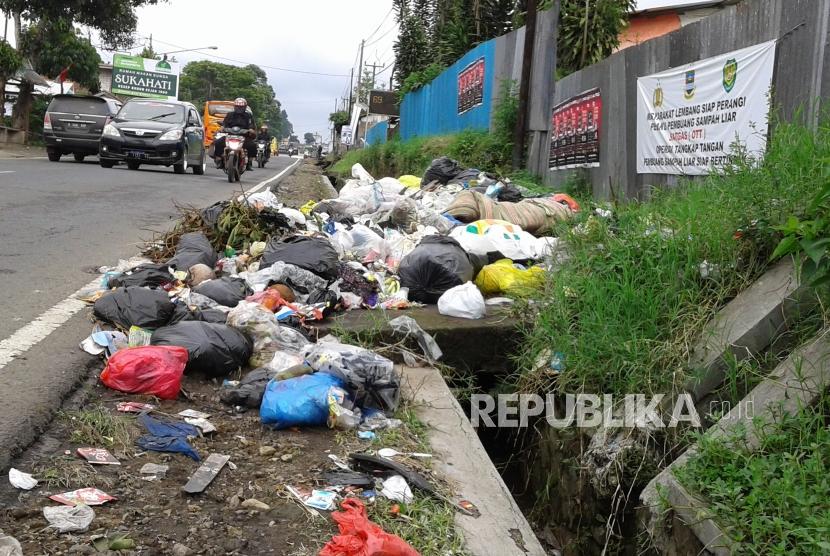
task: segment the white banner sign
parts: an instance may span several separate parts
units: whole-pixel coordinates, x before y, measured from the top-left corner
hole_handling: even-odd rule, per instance
[[[637,141],[637,173],[704,175],[729,163],[736,143],[745,151],[760,157],[765,151],[768,129],[769,97],[775,61],[775,41],[771,41],[654,74],[638,78]]]

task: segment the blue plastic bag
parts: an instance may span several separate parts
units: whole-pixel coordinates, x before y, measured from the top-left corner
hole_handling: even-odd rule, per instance
[[[188,437],[196,437],[200,434],[196,427],[187,423],[163,421],[145,414],[141,414],[138,421],[146,428],[149,434],[144,435],[136,439],[136,444],[143,449],[155,451],[181,453],[197,461],[201,460],[199,454],[188,442]]]
[[[273,425],[278,429],[301,425],[320,426],[326,424],[329,412],[327,397],[328,392],[331,387],[343,388],[343,382],[338,378],[328,373],[316,373],[278,381],[273,379],[268,383],[260,409],[261,423]]]

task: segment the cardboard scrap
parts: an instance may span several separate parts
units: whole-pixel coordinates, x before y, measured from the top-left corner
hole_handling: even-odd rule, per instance
[[[182,491],[192,494],[203,492],[230,459],[231,456],[213,453],[209,456],[190,478],[186,484],[182,487]]]

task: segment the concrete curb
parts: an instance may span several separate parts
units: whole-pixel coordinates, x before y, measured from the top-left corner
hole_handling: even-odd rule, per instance
[[[455,517],[455,525],[464,535],[466,549],[474,556],[542,556],[546,554],[526,519],[485,450],[470,422],[437,369],[401,367],[403,396],[414,402],[416,412],[427,427],[436,470],[451,483],[460,498],[471,501],[482,512],[478,519],[458,512]]]

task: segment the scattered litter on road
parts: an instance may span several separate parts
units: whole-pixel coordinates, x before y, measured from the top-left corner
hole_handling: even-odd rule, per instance
[[[198,453],[188,442],[188,438],[195,438],[199,436],[199,430],[194,426],[187,423],[162,421],[143,413],[139,418],[139,422],[146,428],[149,434],[139,437],[135,442],[141,448],[152,451],[181,453],[197,461],[201,460]]]
[[[214,432],[218,429],[214,426],[211,422],[204,418],[195,418],[185,417],[185,422],[190,424],[199,428],[203,434]]]
[[[91,464],[108,465],[122,465],[108,450],[100,448],[81,447],[77,449],[77,454]]]
[[[182,488],[184,492],[192,494],[203,492],[219,473],[224,466],[229,462],[231,456],[214,453],[210,455],[196,471]]]
[[[391,556],[420,556],[418,552],[399,537],[386,532],[379,526],[368,519],[365,507],[359,499],[349,498],[340,503],[342,511],[332,513],[332,517],[338,525],[340,534],[333,537],[320,552],[318,556],[363,556],[369,554],[385,554]]]
[[[116,498],[96,488],[89,487],[54,495],[49,497],[52,500],[69,506],[84,505],[90,506],[101,505],[107,502],[116,500]]]
[[[73,506],[48,506],[43,508],[43,515],[49,523],[49,527],[57,529],[59,533],[76,532],[81,532],[86,531],[93,520],[95,516],[94,510],[87,505],[80,504]]]
[[[304,502],[306,506],[316,509],[326,511],[334,510],[337,496],[336,492],[325,490],[312,490],[311,494]]]
[[[110,358],[100,377],[102,382],[109,387],[123,392],[139,394],[151,394],[163,399],[176,399],[180,390],[182,376],[189,356],[186,348],[175,346],[144,346],[120,351]]]
[[[376,434],[372,431],[358,431],[358,438],[359,438],[363,440],[368,440],[370,441],[375,439],[376,438]]]
[[[32,475],[18,470],[14,468],[10,468],[8,473],[9,481],[14,487],[25,490],[30,490],[37,486],[38,482]]]
[[[382,457],[387,458],[392,458],[397,456],[401,456],[419,458],[431,458],[433,454],[415,452],[407,453],[400,452],[394,449],[390,448],[383,448],[378,450],[377,454]]]
[[[119,402],[116,406],[116,410],[120,412],[131,413],[139,413],[152,411],[156,409],[156,405],[138,402]]]
[[[2,530],[0,530],[0,556],[24,556],[21,545],[16,538],[4,534]]]
[[[142,479],[150,481],[164,478],[169,469],[169,465],[150,463],[146,463],[141,467],[140,472],[142,476]]]
[[[211,414],[210,414],[196,410],[191,409],[187,409],[179,412],[176,414],[184,418],[207,419],[211,417]]]

